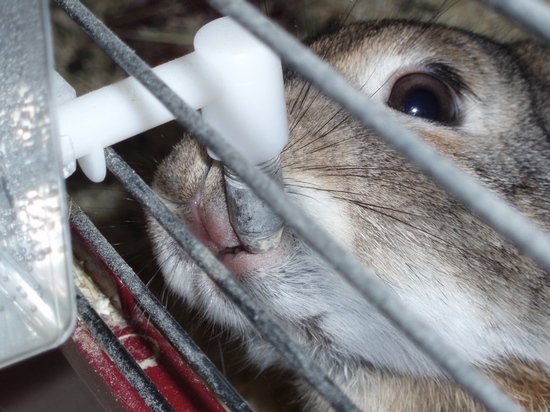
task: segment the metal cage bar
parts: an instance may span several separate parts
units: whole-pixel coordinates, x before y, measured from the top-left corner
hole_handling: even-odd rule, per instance
[[[137,78],[172,111],[178,121],[200,141],[211,148],[265,200],[269,203],[276,212],[334,267],[338,269],[352,284],[359,288],[364,295],[463,386],[490,410],[518,410],[499,390],[474,368],[460,360],[452,350],[441,343],[431,329],[406,313],[402,304],[394,298],[393,293],[359,262],[332,240],[305,215],[286,204],[282,192],[225,144],[165,85],[151,73],[143,63],[104,27],[97,28],[97,22],[88,14],[80,15],[83,7],[76,1],[56,0],[92,37],[101,46],[130,74]],[[276,27],[268,20],[243,1],[208,0],[214,7],[238,20],[279,53],[284,60],[328,95],[340,103],[365,124],[379,132],[383,138],[474,211],[484,217],[494,228],[507,237],[545,269],[550,272],[550,242],[547,237],[508,205],[487,192],[479,183],[466,176],[415,135],[393,122],[389,123],[384,113],[373,107],[365,96],[347,86],[340,77],[296,41]],[[247,305],[248,299],[239,299]],[[108,156],[109,162],[116,157]],[[326,250],[334,252],[327,256]]]
[[[514,0],[478,0],[489,5],[502,14],[511,18],[522,25],[529,30],[550,42],[550,25],[548,24],[550,20],[550,8],[548,2],[543,0],[524,0],[520,1]]]
[[[79,317],[93,336],[95,337],[116,365],[140,394],[152,411],[174,411],[171,406],[138,364],[119,341],[118,339],[102,319],[89,304],[85,297],[78,293],[77,296],[77,305]]]
[[[178,243],[200,266],[226,295],[237,305],[242,312],[261,334],[274,345],[282,356],[293,366],[295,371],[301,375],[338,411],[360,411],[353,404],[328,377],[324,371],[296,344],[288,337],[274,319],[253,299],[247,294],[230,273],[215,257],[181,222],[164,204],[146,183],[110,147],[105,150],[107,167],[119,180],[130,194],[134,196],[149,213],[154,216],[163,227]]]
[[[165,335],[173,346],[202,377],[209,386],[223,401],[232,411],[247,412],[251,411],[248,405],[194,342],[180,325],[169,313],[124,260],[101,234],[76,203],[71,202],[70,209],[71,213],[70,217],[71,223],[75,226],[121,281],[128,289],[139,303],[140,307],[147,312],[150,318]]]

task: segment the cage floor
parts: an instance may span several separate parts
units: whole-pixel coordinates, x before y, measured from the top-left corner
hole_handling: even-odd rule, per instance
[[[67,412],[78,410],[80,412],[95,412],[104,410],[87,387],[59,351],[52,351],[9,367],[0,371],[0,412],[48,412],[52,411]]]

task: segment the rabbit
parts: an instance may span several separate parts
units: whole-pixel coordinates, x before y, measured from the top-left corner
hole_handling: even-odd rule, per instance
[[[518,403],[530,410],[550,409],[550,286],[549,275],[354,119],[288,68],[284,74],[291,140],[281,154],[285,190],[292,202],[316,218],[317,222],[384,280],[412,311],[428,323],[469,362],[481,369]],[[411,128],[490,190],[503,197],[547,232],[550,228],[549,204],[550,194],[549,88],[548,49],[532,39],[506,45],[467,31],[438,24],[391,19],[351,24],[311,40],[309,47],[343,74],[350,82],[387,110],[394,119]],[[481,406],[453,382],[337,274],[290,229],[286,227],[279,248],[259,256],[244,251],[229,222],[221,164],[209,158],[205,149],[187,135],[159,166],[152,186],[166,204],[234,275],[244,289],[278,320],[290,337],[299,343],[361,409],[371,411],[484,410]],[[210,319],[244,341],[249,359],[260,368],[288,367],[275,350],[254,331],[247,320],[152,218],[148,221],[148,231],[168,288]],[[331,409],[302,381],[295,382],[302,410],[323,411]]]

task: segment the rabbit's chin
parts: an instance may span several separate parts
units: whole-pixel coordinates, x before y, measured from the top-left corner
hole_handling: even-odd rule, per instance
[[[286,229],[282,244],[276,251],[264,255],[254,256],[243,252],[222,263],[237,275],[236,279],[251,297],[273,316],[291,338],[306,349],[325,370],[345,374],[367,365],[416,374],[440,375],[438,369],[353,290],[350,286],[324,264],[315,253]],[[268,342],[262,339],[244,316],[199,267],[182,253],[177,254],[166,247],[159,256],[167,285],[174,292],[185,299],[189,304],[210,320],[244,341],[251,361],[259,367],[284,366],[285,362]]]

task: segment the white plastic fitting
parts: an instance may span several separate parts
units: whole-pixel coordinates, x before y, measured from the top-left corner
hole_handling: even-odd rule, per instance
[[[203,27],[196,35],[194,41],[195,50],[209,66],[217,69],[224,93],[202,108],[201,112],[205,120],[221,135],[234,145],[248,160],[257,165],[278,156],[288,141],[288,129],[281,63],[279,58],[274,52],[229,18],[223,18]],[[215,154],[209,151],[212,157],[219,160]]]
[[[288,130],[280,59],[268,48],[229,18],[225,17],[211,22],[200,29],[195,38],[195,52],[155,68],[154,72],[174,90],[185,102],[195,109],[202,109],[203,116],[216,130],[253,163],[258,164],[278,155],[288,140]],[[102,181],[106,173],[103,148],[172,120],[174,116],[135,79],[130,78],[67,102],[58,107],[58,129],[62,145],[62,159],[66,177],[74,171],[76,159],[86,175],[94,182]]]

